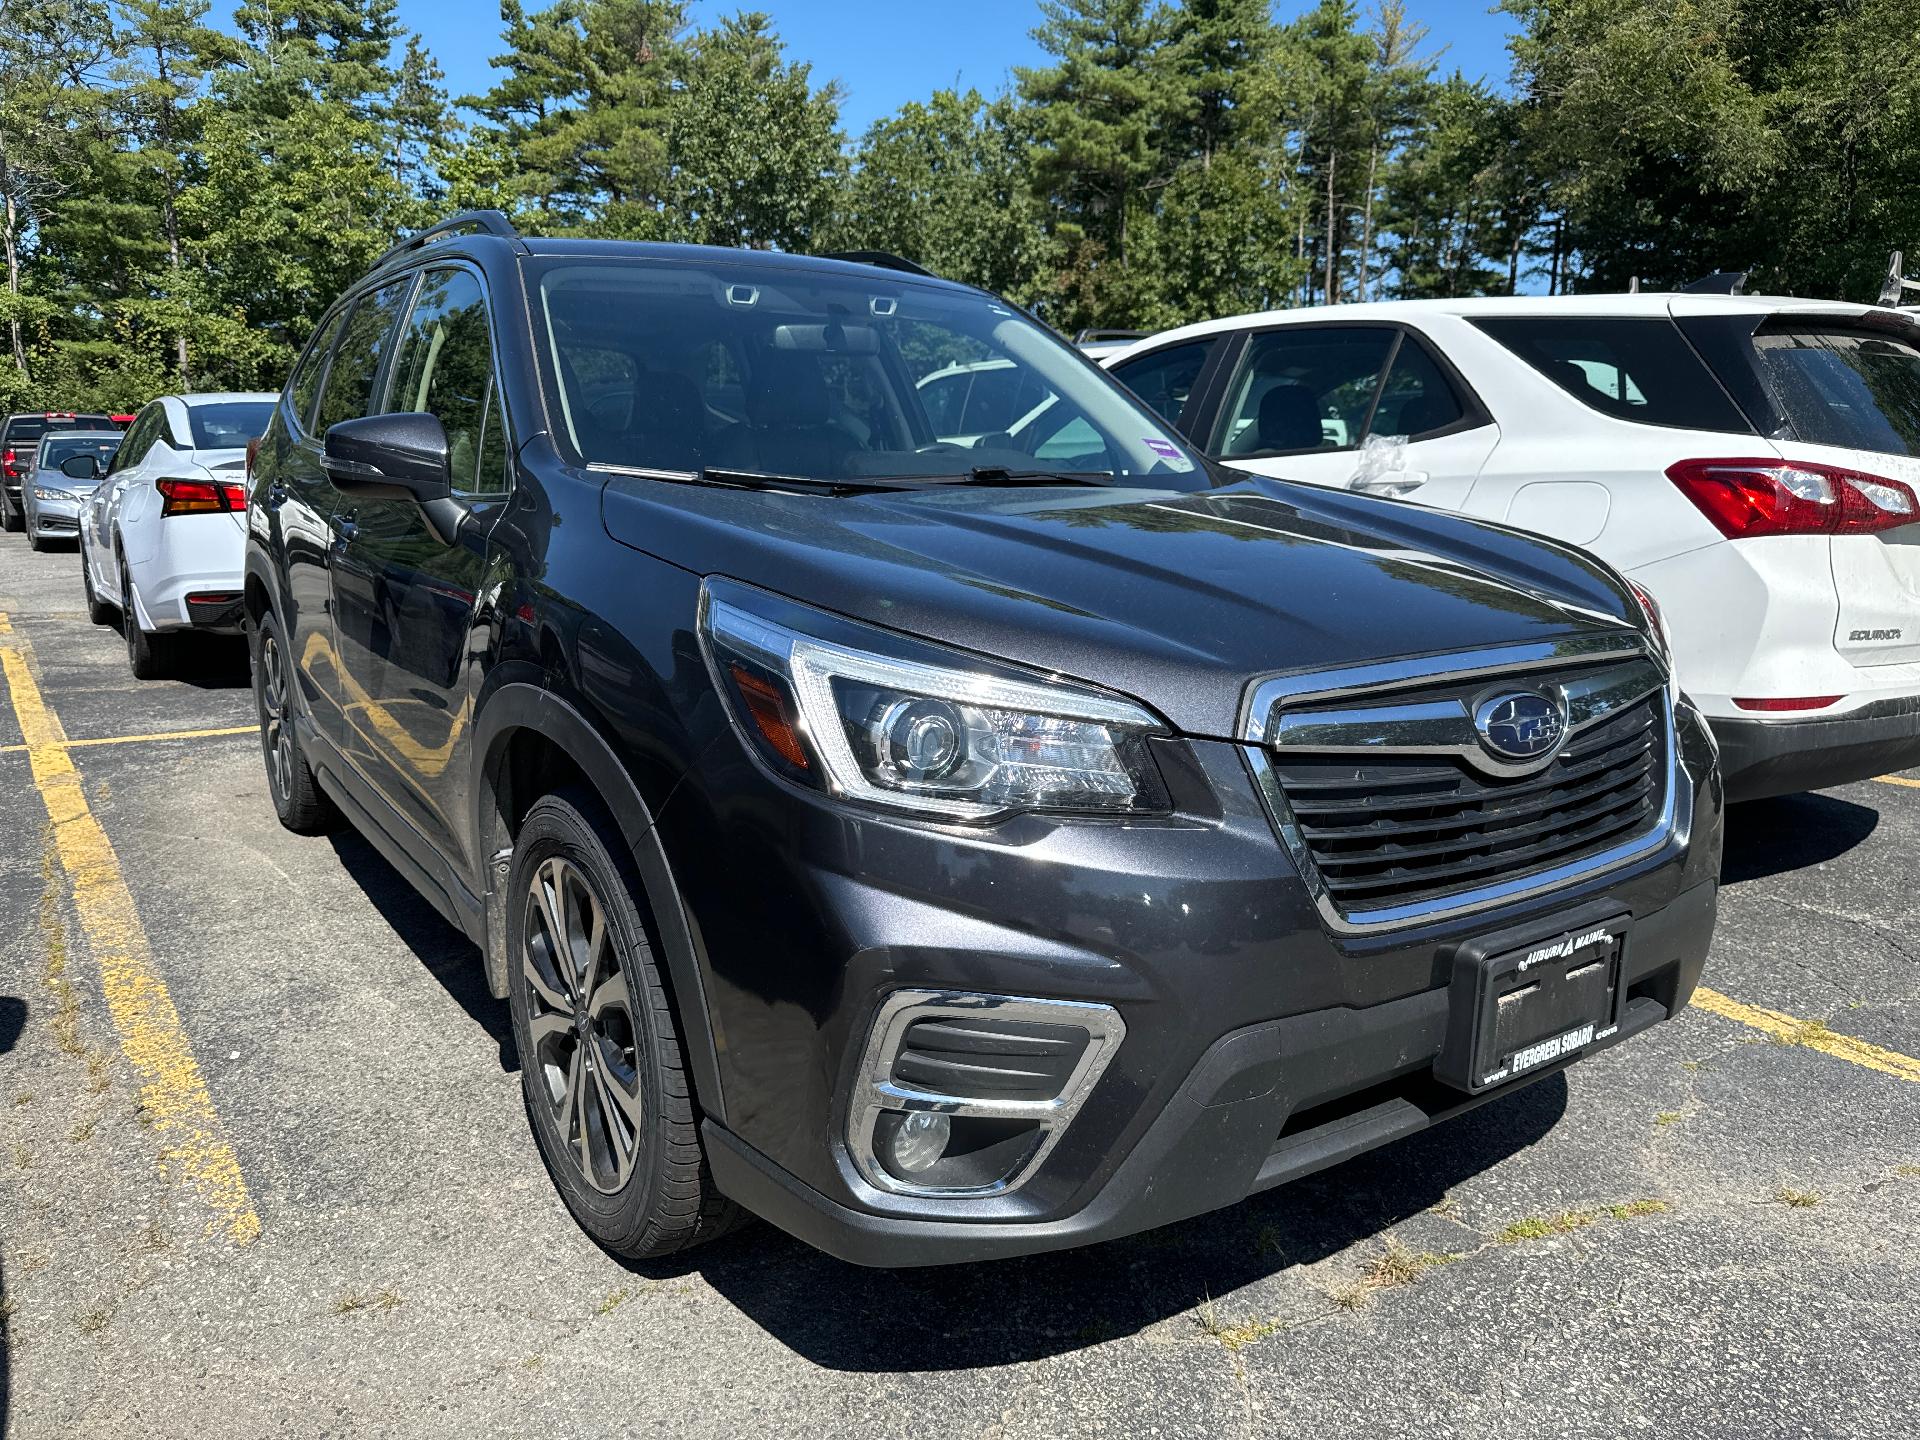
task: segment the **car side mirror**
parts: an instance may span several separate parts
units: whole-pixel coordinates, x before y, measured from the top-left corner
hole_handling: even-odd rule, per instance
[[[61,463],[60,469],[62,474],[69,478],[79,480],[93,480],[98,478],[101,472],[97,457],[89,453],[72,455]]]
[[[406,499],[418,503],[435,535],[444,543],[451,543],[466,508],[452,498],[448,440],[441,419],[429,413],[406,412],[362,417],[336,422],[325,431],[323,466],[332,484],[345,496],[368,499]]]
[[[451,496],[448,440],[441,420],[432,414],[408,412],[363,417],[336,422],[327,429],[324,444],[324,469],[335,487],[345,494],[367,498],[409,498],[425,503]]]

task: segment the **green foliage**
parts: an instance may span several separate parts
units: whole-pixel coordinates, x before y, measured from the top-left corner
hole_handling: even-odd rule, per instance
[[[30,405],[132,408],[160,389],[276,386],[324,307],[399,234],[458,208],[500,207],[531,231],[787,248],[887,249],[1012,297],[1057,326],[1158,326],[1259,308],[1392,297],[1679,284],[1716,268],[1754,269],[1759,288],[1871,299],[1890,249],[1920,250],[1920,45],[1905,0],[1501,0],[1518,24],[1512,94],[1436,70],[1441,53],[1400,0],[1318,0],[1279,25],[1267,0],[1036,0],[1036,36],[1047,57],[996,97],[943,89],[876,122],[850,146],[841,137],[838,90],[789,57],[767,16],[748,12],[694,28],[686,0],[502,0],[494,85],[452,105],[428,44],[398,23],[397,0],[236,0],[232,35],[209,24],[211,0],[0,0],[0,410]]]

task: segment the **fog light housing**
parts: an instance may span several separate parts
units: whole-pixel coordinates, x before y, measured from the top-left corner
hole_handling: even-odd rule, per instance
[[[895,1194],[953,1197],[1006,1193],[1024,1183],[1071,1122],[1125,1035],[1118,1011],[1101,1004],[943,991],[899,991],[883,1000],[873,1024],[849,1112],[847,1143],[854,1165],[869,1184]]]

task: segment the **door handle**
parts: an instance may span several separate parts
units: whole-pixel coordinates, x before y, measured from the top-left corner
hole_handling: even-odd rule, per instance
[[[348,512],[334,516],[333,524],[336,534],[335,547],[344,549],[357,535],[357,512]]]

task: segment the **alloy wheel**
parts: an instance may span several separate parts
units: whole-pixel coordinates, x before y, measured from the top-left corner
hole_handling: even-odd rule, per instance
[[[632,1174],[640,1142],[643,1111],[633,999],[599,900],[585,872],[562,856],[552,856],[536,867],[528,888],[521,963],[526,989],[532,1060],[545,1082],[540,1088],[565,1147],[582,1177],[602,1194],[619,1192]]]
[[[288,693],[283,657],[275,634],[270,631],[262,636],[259,657],[263,738],[267,754],[271,781],[277,799],[284,801],[291,797],[294,759],[292,751],[293,740],[287,699]]]

